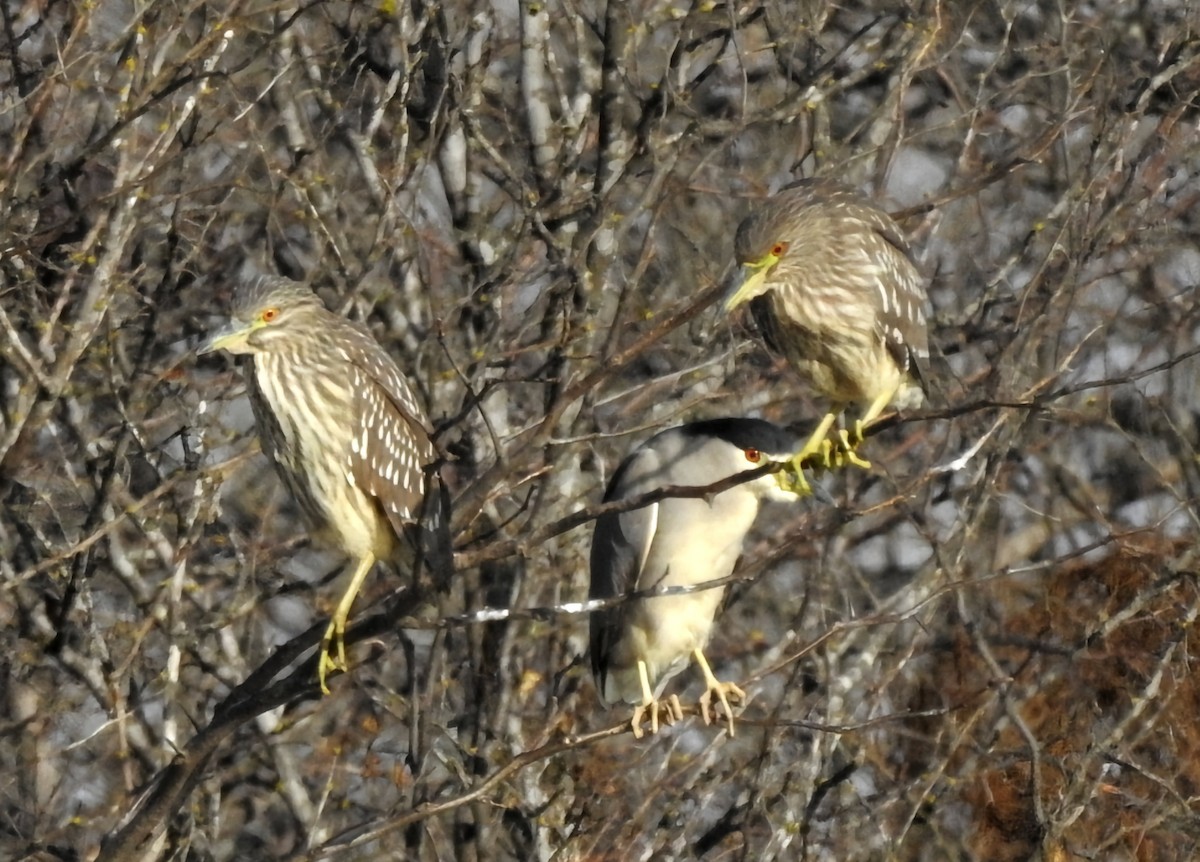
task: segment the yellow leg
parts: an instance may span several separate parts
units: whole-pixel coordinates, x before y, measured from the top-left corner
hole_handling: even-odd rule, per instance
[[[776,474],[776,481],[783,490],[802,496],[811,495],[811,487],[803,473],[804,462],[816,454],[822,453],[824,466],[830,466],[830,445],[827,434],[836,420],[837,412],[830,412],[824,416],[810,437],[796,454],[791,457],[790,467]]]
[[[655,701],[649,684],[647,667],[644,661],[638,660],[638,670],[642,688],[643,698],[642,703],[635,708],[631,720],[631,728],[635,738],[640,739],[643,734],[641,724],[645,714],[649,709],[651,716],[651,731],[656,734],[658,730],[658,722],[657,705]]]
[[[863,438],[863,431],[865,427],[877,419],[890,403],[899,389],[899,385],[878,395],[861,418],[856,424],[856,434],[860,443]]]
[[[845,429],[839,430],[839,437],[841,444],[841,449],[835,454],[834,458],[840,466],[842,461],[861,467],[865,469],[871,466],[869,462],[857,455],[856,449],[865,440],[865,429],[881,415],[896,394],[898,386],[879,394],[860,418],[856,420],[853,431],[849,432]]]
[[[350,611],[356,596],[374,564],[375,560],[371,554],[360,560],[352,576],[349,584],[338,604],[330,623],[322,640],[318,669],[318,677],[321,689],[324,694],[329,694],[326,678],[330,670],[344,671],[348,669],[345,653],[344,635]],[[336,644],[336,657],[331,655],[331,648]]]
[[[728,730],[730,737],[734,737],[734,715],[729,702],[729,697],[740,703],[745,702],[745,693],[733,683],[721,682],[714,675],[701,649],[697,648],[693,654],[705,678],[706,684],[706,690],[700,700],[700,709],[706,725],[712,723],[710,711],[711,704],[714,693],[723,708],[728,722]]]

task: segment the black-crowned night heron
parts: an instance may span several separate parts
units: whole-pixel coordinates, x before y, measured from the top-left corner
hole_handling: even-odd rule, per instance
[[[695,587],[730,576],[763,497],[792,500],[769,473],[707,497],[671,497],[624,513],[602,515],[596,522],[591,551],[591,599],[606,599],[661,587]],[[670,722],[683,716],[677,695],[660,702],[666,684],[694,657],[705,678],[706,690],[699,703],[705,722],[710,723],[710,705],[715,696],[725,711],[731,737],[734,731],[729,697],[741,701],[745,695],[736,685],[717,680],[703,654],[725,589],[721,586],[674,594],[634,598],[593,613],[590,620],[590,656],[594,676],[602,701],[636,704],[631,722],[634,735],[642,736],[641,723],[648,711],[653,733],[658,731],[660,707]],[[732,418],[697,422],[666,430],[649,439],[623,461],[608,486],[604,501],[627,500],[669,486],[704,488],[772,461],[787,461],[800,440],[772,423],[752,419]]]
[[[725,304],[728,312],[747,302],[766,342],[834,404],[792,462],[798,484],[805,484],[799,467],[806,457],[823,451],[829,466],[831,445],[826,438],[838,415],[851,403],[865,408],[850,434],[841,430],[841,455],[859,465],[870,466],[853,452],[863,438],[863,430],[891,404],[900,409],[916,408],[924,400],[919,368],[928,357],[925,285],[898,226],[884,211],[853,190],[833,181],[803,180],[775,194],[741,222],[735,238],[735,256],[742,268],[740,282]]]
[[[438,457],[425,414],[410,383],[365,327],[330,312],[309,288],[285,278],[267,276],[243,284],[235,294],[230,322],[199,349],[201,354],[218,350],[247,355],[242,367],[263,447],[313,527],[331,538],[354,562],[353,573],[322,641],[318,675],[322,690],[327,693],[326,677],[330,669],[346,670],[344,634],[353,600],[376,561],[393,561],[410,549],[429,558],[446,528],[445,496],[435,467]]]

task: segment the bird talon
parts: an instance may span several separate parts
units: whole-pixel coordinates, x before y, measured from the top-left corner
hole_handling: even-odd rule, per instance
[[[677,695],[673,694],[667,700],[664,705],[665,706],[669,724],[674,724],[683,719],[683,712],[681,704]]]
[[[864,469],[870,469],[871,463],[857,454],[856,449],[864,439],[862,435],[862,422],[858,421],[853,435],[843,428],[839,432],[840,445],[837,449],[839,466],[849,464]]]
[[[793,464],[781,470],[775,474],[775,480],[779,488],[784,491],[801,497],[812,495],[812,488],[802,471]]]
[[[677,695],[672,695],[664,701],[654,700],[640,704],[634,708],[630,723],[631,729],[636,739],[641,739],[645,733],[641,726],[648,713],[650,720],[650,731],[653,735],[658,733],[660,726],[660,717],[670,726],[683,719],[683,711]]]
[[[846,452],[844,457],[847,463],[858,467],[862,469],[870,469],[872,465],[870,461],[864,459],[855,452],[851,450]]]
[[[644,733],[641,727],[642,720],[645,712],[645,707],[639,704],[634,710],[630,720],[630,727],[635,739],[641,739]]]
[[[714,693],[724,710],[728,725],[729,736],[734,737],[734,714],[729,701],[730,697],[739,704],[745,703],[746,695],[736,684],[728,682],[719,682],[715,685],[710,686],[700,698],[700,710],[706,725],[712,725],[711,709]]]
[[[330,671],[346,672],[350,668],[345,655],[344,622],[336,615],[330,623],[322,639],[318,667],[318,677],[321,689],[323,694],[329,694],[329,690],[326,680]]]
[[[815,461],[814,469],[829,468],[829,459],[822,444],[828,444],[828,440],[811,442],[790,458],[788,464],[776,474],[776,483],[780,489],[800,497],[812,496],[813,489],[804,472],[806,462]]]
[[[345,667],[339,667],[335,659],[331,657],[323,645],[320,653],[318,665],[318,679],[322,694],[328,695],[330,690],[326,681],[328,675],[330,671],[343,671]]]

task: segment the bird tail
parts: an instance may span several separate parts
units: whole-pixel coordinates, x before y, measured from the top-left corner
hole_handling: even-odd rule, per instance
[[[453,573],[453,546],[451,532],[451,507],[449,491],[440,473],[440,461],[426,468],[428,472],[426,485],[429,489],[423,500],[419,521],[419,564],[423,563],[430,573],[434,584],[439,589],[444,589],[450,584]]]
[[[945,356],[933,345],[927,354],[918,355],[910,352],[909,359],[909,369],[925,395],[925,405],[927,409],[941,409],[961,399],[964,394],[964,388],[958,380]]]

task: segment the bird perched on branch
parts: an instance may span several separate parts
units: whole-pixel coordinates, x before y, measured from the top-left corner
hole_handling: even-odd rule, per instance
[[[636,704],[630,724],[636,737],[642,736],[641,724],[648,712],[652,731],[657,733],[661,709],[669,722],[683,717],[677,695],[661,701],[667,683],[694,657],[706,680],[706,690],[699,705],[706,724],[711,722],[710,707],[714,697],[720,702],[732,737],[735,725],[729,700],[743,701],[745,695],[735,684],[718,681],[703,654],[725,586],[703,586],[730,576],[763,497],[794,501],[794,495],[782,492],[770,472],[715,493],[700,495],[700,490],[775,461],[787,460],[800,440],[772,423],[754,419],[728,418],[687,424],[658,433],[629,455],[614,474],[604,497],[605,502],[635,499],[657,490],[687,487],[696,491],[691,497],[671,496],[628,511],[602,515],[596,522],[590,555],[591,599],[609,599],[658,588],[693,588],[664,595],[635,597],[592,613],[590,620],[590,654],[594,678],[603,702]]]
[[[323,692],[328,693],[326,678],[332,669],[347,670],[344,635],[353,601],[376,561],[423,560],[435,567],[449,564],[448,502],[438,471],[439,460],[426,416],[410,383],[366,328],[329,311],[308,287],[281,277],[266,276],[245,283],[236,291],[229,324],[212,335],[199,354],[222,350],[245,355],[242,367],[264,450],[314,529],[323,533],[355,562],[352,575],[323,638],[317,674]]]
[[[928,358],[925,286],[908,246],[895,222],[881,209],[850,188],[828,180],[812,179],[798,182],[765,201],[738,226],[734,252],[742,271],[725,305],[728,312],[747,302],[766,343],[834,403],[811,437],[793,457],[792,471],[801,490],[807,487],[800,466],[810,455],[821,454],[827,467],[840,456],[861,466],[870,466],[854,452],[863,439],[864,429],[889,406],[907,410],[920,406],[924,397],[921,368]],[[827,436],[839,414],[850,404],[863,408],[851,431],[841,430],[837,454]]]

